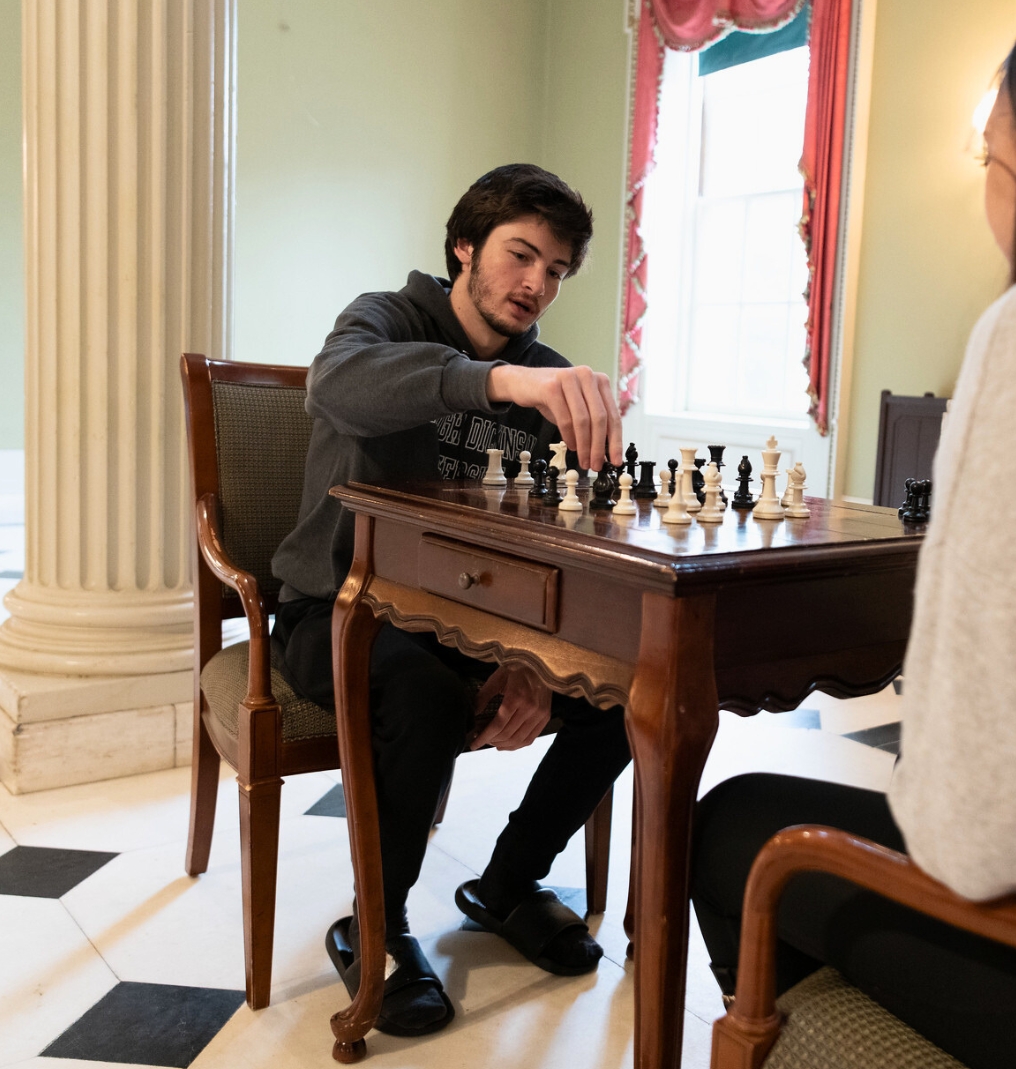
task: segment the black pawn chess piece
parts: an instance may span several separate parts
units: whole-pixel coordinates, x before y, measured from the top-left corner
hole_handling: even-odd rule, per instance
[[[704,458],[695,458],[694,465],[692,472],[692,489],[699,503],[704,505],[705,501],[704,482],[704,476],[702,469],[706,462]]]
[[[725,445],[707,445],[710,456],[710,461],[716,464],[718,470],[722,471],[722,469],[725,465],[723,461],[723,457]],[[721,486],[720,493],[720,498],[725,505],[728,503],[727,497]]]
[[[626,451],[625,456],[626,463],[625,468],[634,482],[636,478],[636,464],[638,457],[638,451],[634,443],[631,443]]]
[[[913,478],[908,478],[905,482],[905,498],[898,510],[898,518],[903,519],[904,513],[910,509],[914,503],[914,499],[913,486],[917,480]]]
[[[529,492],[529,497],[536,500],[537,503],[541,503],[546,496],[547,492],[546,479],[548,466],[546,460],[538,459],[531,464],[530,471],[535,482]]]
[[[655,461],[639,461],[641,471],[639,480],[633,491],[633,497],[637,499],[654,500],[658,495],[654,480]]]
[[[592,486],[592,497],[588,506],[591,511],[607,511],[613,509],[616,503],[612,496],[612,483],[608,464],[605,463],[598,474]]]
[[[670,472],[670,479],[668,491],[669,495],[673,496],[676,487],[677,471],[679,463],[676,459],[670,458],[667,465]]]
[[[748,486],[752,481],[752,467],[747,455],[744,455],[737,468],[738,476],[738,486],[732,500],[732,508],[742,510],[751,510],[756,506]]]
[[[546,495],[543,499],[543,504],[549,507],[557,507],[563,499],[558,489],[558,482],[559,474],[558,469],[555,465],[551,465],[548,469],[547,474],[547,491]]]
[[[908,489],[909,497],[909,505],[903,510],[901,518],[904,523],[915,524],[926,524],[930,518],[930,498],[932,486],[931,480],[907,480],[911,484]]]

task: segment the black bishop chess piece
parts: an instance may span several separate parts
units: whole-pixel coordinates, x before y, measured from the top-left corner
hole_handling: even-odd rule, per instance
[[[547,474],[547,491],[546,495],[543,499],[543,504],[549,507],[557,507],[563,499],[559,491],[558,486],[559,473],[558,469],[555,465],[551,465],[548,469]]]
[[[692,471],[692,489],[696,497],[700,504],[704,505],[705,501],[704,482],[704,475],[702,469],[706,462],[704,458],[700,458],[696,457],[694,461],[694,467]]]
[[[756,503],[752,496],[748,486],[752,481],[752,467],[747,455],[744,455],[737,468],[738,476],[738,486],[732,499],[732,508],[742,510],[750,510],[754,508]]]
[[[534,481],[533,485],[528,494],[529,498],[535,499],[536,503],[542,503],[547,494],[547,489],[546,482],[548,465],[546,460],[538,459],[531,464],[530,471]]]
[[[639,466],[641,470],[639,481],[635,486],[632,495],[634,499],[654,500],[658,495],[654,479],[655,461],[640,461]]]
[[[625,463],[625,469],[632,478],[634,484],[636,478],[636,465],[638,458],[638,451],[634,443],[631,442],[625,454],[626,465]]]
[[[612,496],[612,483],[609,463],[605,463],[598,474],[592,485],[592,495],[588,507],[591,512],[612,510],[617,503]]]
[[[710,462],[715,463],[720,472],[725,465],[723,461],[723,455],[726,447],[723,445],[709,445],[707,448],[710,455]],[[728,502],[725,491],[720,487],[720,498],[725,506]]]
[[[673,496],[676,487],[677,475],[677,471],[679,463],[676,459],[672,458],[668,461],[667,465],[670,472],[670,478],[668,490],[668,495]]]

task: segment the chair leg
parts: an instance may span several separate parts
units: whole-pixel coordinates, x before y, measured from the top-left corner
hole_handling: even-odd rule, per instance
[[[268,1006],[270,999],[274,930],[281,790],[282,778],[239,786],[242,893],[246,984],[246,1001],[255,1010]]]
[[[207,870],[213,830],[219,777],[220,758],[204,724],[199,708],[195,715],[192,749],[190,823],[184,868],[189,876],[196,876]]]
[[[448,784],[439,802],[433,823],[433,827],[437,827],[443,822],[450,794],[454,772],[454,767],[453,765],[452,773],[449,777]]]
[[[589,915],[603,913],[606,906],[613,794],[613,787],[610,787],[585,825],[587,911]]]

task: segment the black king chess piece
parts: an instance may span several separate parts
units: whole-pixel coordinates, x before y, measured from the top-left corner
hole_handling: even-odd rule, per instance
[[[747,455],[744,455],[737,468],[738,476],[738,487],[732,499],[732,507],[741,510],[750,510],[754,508],[755,504],[749,489],[749,484],[752,480],[752,468]]]
[[[529,498],[535,499],[536,503],[541,503],[547,494],[546,478],[548,465],[546,460],[538,459],[531,464],[530,472],[534,480],[533,486],[529,491]]]
[[[601,469],[592,485],[592,496],[588,506],[590,511],[609,511],[615,507],[616,502],[612,497],[612,484],[609,461]]]
[[[626,459],[625,469],[632,478],[634,484],[636,477],[636,464],[638,457],[638,451],[634,443],[631,443],[625,453],[625,461]]]
[[[633,491],[633,498],[638,499],[654,500],[658,495],[654,480],[655,461],[639,461],[641,471],[639,480]]]
[[[558,489],[558,482],[559,474],[558,469],[555,465],[551,465],[548,469],[547,474],[547,491],[546,495],[543,499],[543,504],[549,507],[557,507],[563,499]]]
[[[668,491],[669,495],[673,495],[676,487],[677,471],[679,463],[676,459],[671,458],[668,462],[667,465],[670,472],[670,478]]]

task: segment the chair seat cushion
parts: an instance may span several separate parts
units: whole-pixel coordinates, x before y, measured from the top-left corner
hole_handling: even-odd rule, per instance
[[[234,738],[238,732],[238,705],[244,700],[247,690],[249,643],[245,641],[226,647],[212,657],[201,672],[201,687],[211,712],[224,729]],[[280,655],[274,642],[272,648],[271,689],[282,710],[282,737],[285,742],[336,735],[335,714],[296,694],[280,672]]]
[[[764,1069],[941,1069],[964,1069],[962,1064],[941,1050],[850,984],[836,970],[826,967],[815,972],[785,993],[778,1001],[779,1008],[788,1015],[779,1037],[764,1063]]]

